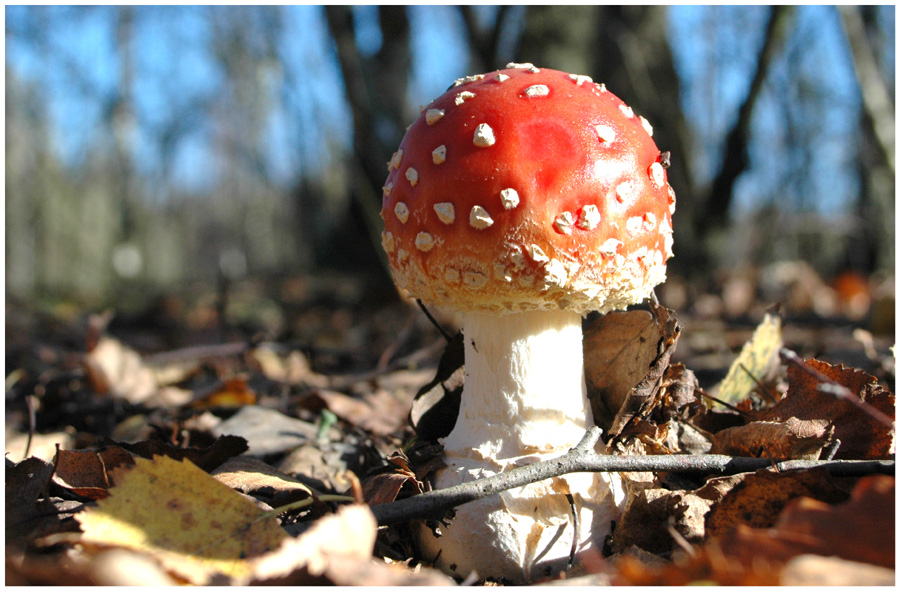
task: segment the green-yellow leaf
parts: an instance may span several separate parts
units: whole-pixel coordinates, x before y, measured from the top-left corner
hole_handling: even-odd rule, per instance
[[[767,313],[749,341],[745,343],[740,353],[730,367],[726,376],[719,385],[716,398],[731,404],[735,404],[748,397],[759,381],[765,380],[773,365],[778,359],[778,352],[782,345],[781,317]]]
[[[260,555],[279,546],[288,536],[270,515],[187,460],[180,462],[164,456],[156,456],[151,460],[137,458],[135,466],[116,479],[117,485],[110,489],[110,496],[77,516],[83,531],[82,542],[107,547],[123,547],[147,553],[155,557],[173,574],[194,584],[208,584],[217,574],[232,577],[246,577],[250,567],[246,558]]]

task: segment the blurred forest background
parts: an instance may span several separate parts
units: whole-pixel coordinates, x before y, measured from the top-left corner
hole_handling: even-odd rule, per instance
[[[673,154],[668,177],[678,196],[674,251],[662,303],[686,312],[703,305],[702,293],[717,294],[712,313],[746,314],[755,302],[793,304],[796,312],[864,319],[878,293],[893,295],[895,208],[895,7],[700,6],[363,6],[193,7],[143,6],[7,6],[6,15],[6,314],[18,307],[73,314],[110,307],[158,324],[188,318],[194,328],[250,322],[276,333],[297,329],[297,310],[325,297],[348,306],[376,305],[397,299],[381,257],[379,208],[387,161],[419,109],[461,76],[496,69],[513,60],[588,75],[614,92],[654,125],[656,144]]]

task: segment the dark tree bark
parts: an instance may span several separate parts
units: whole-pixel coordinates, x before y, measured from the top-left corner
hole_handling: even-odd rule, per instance
[[[496,16],[493,25],[487,28],[479,26],[473,5],[463,5],[459,8],[463,18],[467,38],[472,54],[472,73],[481,72],[502,68],[506,62],[499,54],[501,36],[504,30],[506,19],[510,11],[511,6],[505,4],[498,7]]]
[[[895,263],[894,232],[895,208],[895,125],[893,93],[880,70],[872,40],[878,36],[874,7],[842,6],[838,8],[852,54],[862,99],[860,118],[861,132],[857,160],[860,182],[859,198],[856,205],[856,213],[869,230],[848,244],[844,265],[866,273],[881,269],[893,269]]]
[[[750,123],[756,103],[772,62],[782,46],[793,9],[788,6],[773,6],[762,46],[757,59],[757,66],[744,101],[739,109],[736,121],[728,133],[723,151],[723,160],[709,191],[704,199],[704,215],[700,218],[695,218],[693,228],[697,235],[703,237],[707,236],[711,229],[724,227],[727,223],[728,216],[733,197],[734,186],[738,178],[747,168],[749,164],[747,149],[750,137]]]
[[[370,244],[387,269],[380,243],[381,222],[380,218],[381,188],[387,175],[385,164],[398,144],[408,121],[404,121],[408,111],[405,97],[410,60],[409,45],[409,23],[405,6],[386,6],[379,9],[380,24],[382,31],[382,47],[376,55],[367,59],[362,56],[355,41],[353,15],[348,6],[327,5],[325,9],[328,26],[335,45],[353,120],[353,157],[350,166],[355,204],[353,213],[367,232]]]

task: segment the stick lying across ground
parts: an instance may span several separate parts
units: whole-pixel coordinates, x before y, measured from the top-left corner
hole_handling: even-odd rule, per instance
[[[390,503],[371,506],[379,525],[390,525],[415,519],[442,518],[449,509],[472,501],[535,482],[569,473],[582,472],[635,472],[650,471],[713,474],[723,475],[750,472],[769,467],[776,467],[781,471],[815,468],[820,467],[837,476],[859,476],[878,473],[894,474],[895,464],[893,460],[834,460],[820,461],[798,460],[775,461],[765,458],[735,457],[723,455],[697,455],[617,456],[597,454],[593,449],[601,434],[600,428],[592,427],[579,444],[561,457],[521,467],[490,477],[418,495]]]

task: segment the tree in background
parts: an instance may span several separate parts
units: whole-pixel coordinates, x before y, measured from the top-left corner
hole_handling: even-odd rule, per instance
[[[524,61],[589,75],[602,82],[654,124],[656,144],[673,154],[669,177],[678,195],[674,273],[706,275],[739,259],[761,264],[785,256],[807,256],[822,272],[891,270],[894,258],[893,7],[790,7],[528,6],[126,7],[11,7],[7,9],[7,285],[11,295],[53,292],[109,299],[122,289],[178,289],[187,282],[230,275],[305,274],[326,270],[370,272],[390,286],[380,259],[378,211],[386,161],[417,112],[427,70],[450,72],[439,84],[428,78],[426,91],[436,97],[455,76],[498,68],[510,61]],[[837,190],[855,197],[840,210],[819,208]],[[733,225],[753,213],[762,221],[751,227]],[[85,121],[74,134],[71,121]]]

